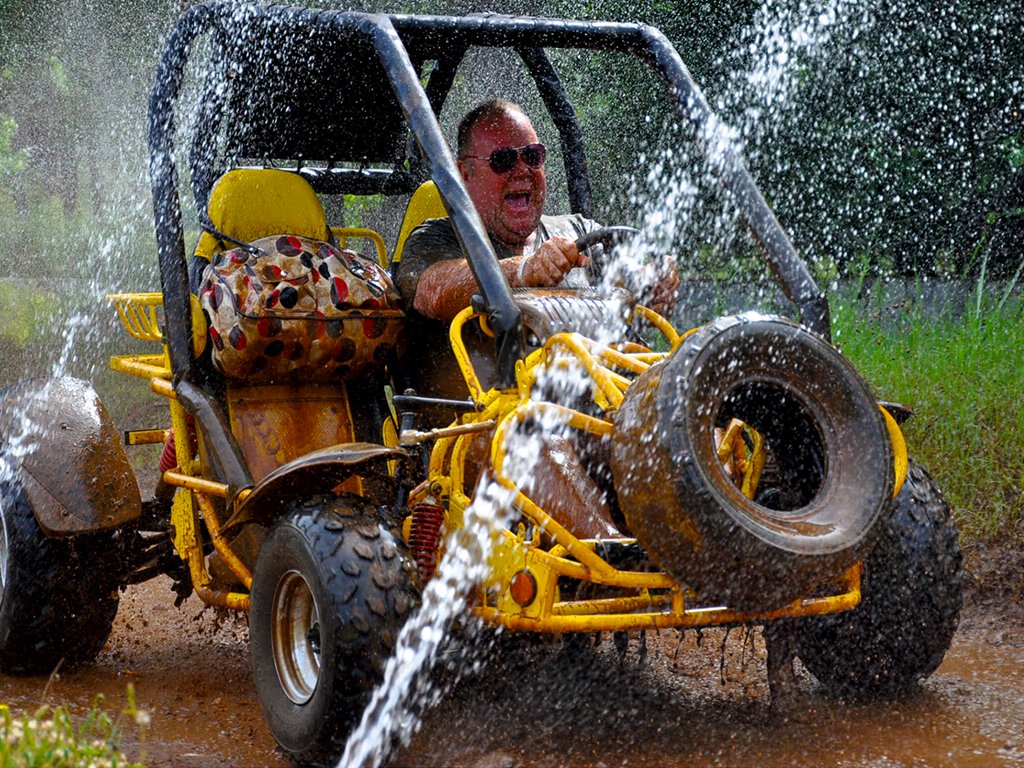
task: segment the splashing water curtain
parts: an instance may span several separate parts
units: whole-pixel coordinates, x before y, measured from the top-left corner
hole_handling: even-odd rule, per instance
[[[441,660],[474,670],[474,631],[596,634],[785,621],[814,674],[842,692],[878,686],[894,693],[933,671],[949,643],[959,604],[959,550],[941,498],[908,456],[893,406],[880,407],[853,366],[832,347],[829,304],[740,157],[745,140],[712,111],[672,44],[646,25],[511,17],[387,15],[209,1],[185,10],[166,42],[149,102],[149,161],[161,290],[109,296],[136,349],[114,357],[110,365],[167,401],[165,423],[126,432],[127,445],[162,446],[156,494],[142,503],[119,434],[89,384],[59,376],[74,356],[67,345],[52,382],[16,385],[0,401],[0,576],[0,665],[22,671],[52,668],[74,623],[19,633],[10,618],[45,598],[28,580],[21,552],[32,550],[56,573],[87,540],[92,561],[117,565],[82,584],[86,620],[109,630],[119,587],[168,574],[178,596],[248,613],[255,688],[269,731],[295,762],[377,768],[417,731],[420,714],[447,691],[427,674]],[[622,243],[623,230],[588,232],[601,278],[593,287],[511,290],[435,114],[471,77],[477,52],[513,57],[551,129],[549,171],[560,158],[569,208],[589,219],[594,208],[587,154],[591,138],[567,82],[575,55],[623,56],[663,87],[666,147],[645,149],[629,206],[644,214],[639,232]],[[710,237],[730,238],[734,222],[744,223],[792,319],[753,310],[682,328],[644,303],[706,198],[705,186],[726,191]],[[403,311],[395,283],[407,234],[425,218],[447,216],[480,290],[448,327],[455,389],[432,392],[429,365],[416,370],[406,337],[420,319]],[[840,1],[786,29],[774,26],[770,5],[757,19],[774,41],[746,79],[770,104],[784,100],[793,62],[854,11]],[[395,248],[374,228],[344,218],[383,199],[408,203]],[[901,598],[869,589],[871,572],[914,586],[906,611],[942,608],[912,624],[890,609]],[[913,643],[894,650],[848,639],[904,625]],[[871,559],[901,538],[920,542],[922,553]],[[68,423],[63,437],[29,435],[28,425],[48,420]],[[68,476],[55,477],[40,456],[71,456]],[[85,661],[103,645],[100,632],[74,650]],[[185,251],[192,208],[199,214],[198,244]],[[756,123],[766,107],[757,102],[746,116]],[[908,509],[926,509],[920,531]],[[835,660],[814,648],[841,648]]]

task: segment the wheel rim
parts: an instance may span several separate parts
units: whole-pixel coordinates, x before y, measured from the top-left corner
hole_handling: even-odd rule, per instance
[[[301,574],[293,570],[284,574],[278,582],[272,607],[272,642],[274,663],[282,689],[293,703],[301,705],[309,701],[315,691],[321,670],[320,629],[316,602],[309,585]]]

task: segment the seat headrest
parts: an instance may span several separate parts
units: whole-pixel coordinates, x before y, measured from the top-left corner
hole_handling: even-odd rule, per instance
[[[328,240],[330,236],[322,204],[307,180],[295,173],[274,169],[235,169],[227,172],[218,179],[211,192],[207,211],[210,221],[217,230],[237,240],[247,243],[273,234],[288,234],[319,240]],[[195,254],[209,259],[224,247],[213,234],[203,231]]]
[[[392,268],[400,263],[406,238],[415,228],[429,219],[447,217],[447,212],[435,183],[431,180],[423,183],[415,190],[409,202],[392,259]]]

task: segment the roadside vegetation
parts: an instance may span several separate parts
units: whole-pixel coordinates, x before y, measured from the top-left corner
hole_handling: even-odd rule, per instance
[[[65,707],[42,707],[33,714],[12,712],[7,705],[0,704],[0,766],[7,768],[144,768],[144,739],[150,716],[135,707],[134,692],[129,685],[127,709],[113,718],[103,706],[102,696],[98,698],[85,717],[76,717]],[[126,755],[123,746],[126,724],[137,731],[137,760]]]
[[[953,506],[963,539],[1024,544],[1024,400],[1019,394],[1024,390],[1024,304],[1013,283],[997,289],[979,281],[971,294],[940,304],[933,298],[925,302],[921,283],[896,300],[881,284],[858,299],[853,294],[833,299],[835,341],[875,389],[878,398],[912,406],[916,414],[903,426],[913,455],[931,472]]]

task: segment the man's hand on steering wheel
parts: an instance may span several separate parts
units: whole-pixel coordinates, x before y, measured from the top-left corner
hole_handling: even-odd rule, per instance
[[[664,316],[669,315],[674,308],[680,285],[680,280],[676,263],[673,257],[666,254],[660,257],[659,263],[641,266],[638,270],[630,274],[628,282],[640,301],[651,309]],[[604,248],[605,254],[616,246],[637,236],[641,233],[632,227],[616,226],[602,228],[586,233],[575,242],[576,248],[584,253],[592,246],[600,243]]]
[[[554,236],[543,243],[534,253],[523,260],[519,270],[520,283],[525,287],[550,287],[558,285],[569,271],[576,267],[587,267],[590,262],[590,258],[578,250],[574,241],[563,237]]]
[[[662,316],[669,316],[675,306],[680,286],[680,280],[675,259],[665,253],[662,257],[661,264],[653,265],[655,272],[645,292],[647,306]]]
[[[574,241],[558,236],[553,237],[544,242],[535,253],[520,262],[519,273],[519,283],[525,287],[551,287],[559,285],[567,273],[575,267],[587,267],[591,261],[587,251],[592,245],[601,244],[606,250],[639,234],[637,230],[627,227],[609,227],[595,230]],[[674,307],[680,285],[678,272],[674,259],[666,254],[659,264],[647,266],[631,277],[640,301],[660,314],[668,315]]]

